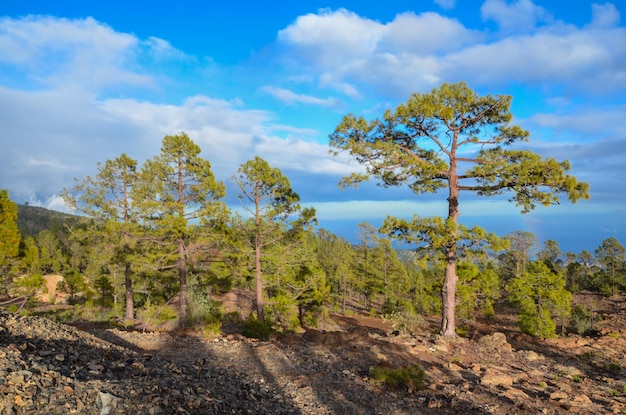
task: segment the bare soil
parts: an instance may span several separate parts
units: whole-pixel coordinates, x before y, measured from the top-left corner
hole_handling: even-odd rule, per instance
[[[502,310],[495,319],[467,322],[470,328],[468,337],[446,338],[437,335],[438,317],[427,318],[428,326],[420,333],[409,335],[394,332],[391,322],[362,315],[334,315],[319,328],[263,341],[249,339],[237,334],[210,336],[197,332],[147,332],[91,327],[83,327],[100,338],[145,354],[157,355],[175,362],[206,358],[206,364],[225,370],[244,374],[274,392],[274,398],[297,409],[297,413],[342,414],[411,414],[415,413],[432,414],[535,414],[615,414],[626,413],[626,296],[616,296],[607,298],[592,294],[574,296],[574,305],[583,304],[595,317],[595,329],[584,336],[572,333],[552,339],[540,339],[523,334],[517,326],[517,317],[509,310]],[[373,367],[399,368],[415,363],[425,370],[426,378],[419,391],[405,385],[394,390],[373,380],[369,371]]]

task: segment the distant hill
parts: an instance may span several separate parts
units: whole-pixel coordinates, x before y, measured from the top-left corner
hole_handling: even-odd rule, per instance
[[[34,236],[43,230],[56,230],[66,224],[70,225],[74,224],[80,220],[79,216],[69,214],[34,206],[18,204],[18,217],[17,224],[22,236]]]

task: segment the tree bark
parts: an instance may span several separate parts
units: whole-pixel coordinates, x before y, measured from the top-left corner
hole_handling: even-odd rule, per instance
[[[255,259],[256,281],[256,300],[257,316],[259,321],[263,323],[265,322],[264,316],[263,287],[262,280],[261,257],[261,246],[260,235],[257,233],[255,240]]]
[[[184,240],[181,238],[178,244],[178,261],[179,283],[179,299],[180,321],[180,327],[186,327],[188,323],[187,285],[186,282],[186,262],[185,255],[186,257]]]
[[[129,321],[134,319],[134,309],[132,275],[132,271],[131,264],[127,262],[125,265],[124,279],[125,287],[125,320]]]
[[[456,161],[453,154],[451,158],[449,174],[448,220],[454,228],[450,229],[450,240],[445,249],[446,262],[445,271],[444,283],[442,287],[442,311],[441,334],[444,336],[456,336],[455,310],[456,300],[456,289],[458,278],[456,273],[457,257],[457,245],[458,233],[457,229],[459,212],[458,208],[459,200],[459,190]]]

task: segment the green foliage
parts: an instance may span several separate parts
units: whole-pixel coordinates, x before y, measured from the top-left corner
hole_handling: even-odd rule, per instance
[[[19,275],[17,264],[21,238],[17,225],[18,211],[17,205],[9,199],[9,195],[8,190],[0,189],[0,275],[3,281],[0,287],[0,294],[6,292],[11,283],[14,276]]]
[[[23,237],[29,236],[34,237],[42,231],[46,230],[51,231],[62,229],[65,225],[72,226],[82,221],[81,217],[48,209],[41,207],[18,204],[18,218],[17,222],[19,230]]]
[[[220,244],[219,238],[211,232],[225,222],[229,212],[225,203],[219,199],[225,197],[225,185],[216,179],[211,168],[211,163],[200,156],[202,150],[183,131],[179,135],[168,135],[163,138],[160,154],[145,162],[141,169],[133,197],[139,202],[138,209],[151,231],[151,237],[159,242],[162,251],[154,253],[152,257],[160,268],[174,268],[178,271],[179,304],[180,324],[184,326],[188,321],[187,275],[190,266],[188,262],[193,256],[189,246],[195,238],[202,240],[204,260],[209,261],[213,249]],[[195,257],[200,258],[199,252]]]
[[[10,258],[18,256],[19,250],[19,244],[21,239],[17,223],[18,215],[18,209],[16,204],[9,199],[9,194],[7,190],[2,189],[0,192],[0,265],[1,265]]]
[[[475,310],[481,310],[485,316],[493,316],[494,312],[493,305],[495,301],[499,298],[500,293],[499,274],[488,264],[481,264],[482,270],[478,265],[473,263],[464,262],[457,265],[457,272],[459,279],[457,291],[457,315],[462,318],[469,318]]]
[[[41,274],[36,273],[22,276],[16,279],[14,283],[16,290],[16,295],[22,296],[29,297],[29,302],[35,302],[35,297],[38,292],[45,292],[46,288],[46,281]]]
[[[287,295],[280,294],[272,297],[271,296],[270,303],[266,305],[266,319],[272,322],[274,328],[280,332],[291,332],[296,330],[300,325],[297,309],[297,305],[295,301]]]
[[[536,261],[530,263],[526,273],[522,276],[513,278],[508,287],[510,301],[517,306],[520,320],[520,328],[528,334],[540,336],[545,338],[552,337],[556,334],[556,328],[555,317],[564,317],[570,314],[571,294],[565,288],[565,281],[562,275],[551,271],[544,262]]]
[[[273,273],[283,277],[283,270],[287,267],[295,269],[299,267],[285,262],[285,255],[272,256],[268,254],[267,250],[272,247],[277,248],[278,252],[288,250],[290,246],[289,242],[296,240],[304,229],[316,221],[314,208],[301,208],[299,195],[293,190],[287,177],[277,168],[273,168],[264,160],[257,156],[240,166],[233,180],[238,186],[240,190],[239,198],[242,202],[244,211],[249,215],[249,219],[243,223],[249,236],[247,247],[254,262],[257,316],[260,321],[264,321],[264,267],[268,267],[268,260],[274,262],[278,269]],[[300,271],[291,269],[287,274],[295,275]],[[278,283],[276,290],[280,291],[282,284]],[[262,254],[265,258],[265,263],[261,259]],[[278,247],[279,242],[285,244]]]
[[[455,270],[459,250],[490,248],[497,251],[505,246],[478,227],[469,231],[458,225],[460,191],[470,191],[480,196],[511,194],[510,201],[515,202],[524,213],[534,209],[536,204],[547,205],[559,203],[559,194],[565,194],[571,202],[589,198],[589,186],[566,174],[570,167],[570,162],[544,158],[527,150],[516,150],[507,148],[514,144],[528,139],[530,133],[510,123],[513,117],[510,111],[512,96],[479,96],[463,82],[455,84],[444,84],[428,93],[411,95],[406,104],[401,104],[393,111],[387,110],[381,118],[370,121],[350,114],[345,116],[330,137],[330,145],[335,156],[344,151],[365,168],[365,173],[356,173],[342,179],[339,186],[351,186],[374,177],[385,187],[407,185],[416,195],[447,188],[448,214],[447,219],[414,217],[412,221],[387,217],[381,232],[422,248],[442,251],[446,266],[443,300],[442,334],[454,335],[455,292],[457,279]]]
[[[576,331],[579,335],[583,335],[594,328],[594,323],[592,313],[588,310],[582,305],[578,305],[572,310],[571,317],[571,323],[573,324]]]
[[[78,299],[78,294],[83,293],[86,288],[86,284],[84,275],[75,270],[71,270],[65,273],[63,280],[59,281],[57,285],[57,290],[68,294],[69,298],[68,300],[70,304],[75,304]]]
[[[424,331],[424,330],[428,325],[425,319],[419,314],[415,312],[415,311],[410,304],[407,304],[399,310],[392,313],[384,315],[384,319],[392,322],[392,330],[403,334],[416,335]]]
[[[371,377],[374,381],[392,389],[406,388],[411,393],[421,389],[423,383],[425,378],[425,372],[416,364],[406,366],[397,368],[392,368],[380,366],[370,368],[370,373]]]
[[[601,283],[600,290],[605,295],[616,295],[620,287],[626,285],[626,268],[624,260],[626,249],[619,242],[616,238],[612,237],[603,241],[601,245],[595,250],[595,255],[601,268],[599,275],[601,275]]]
[[[106,275],[101,275],[94,280],[93,285],[99,296],[98,302],[101,307],[111,307],[113,304],[113,300],[114,288],[108,276]]]
[[[223,315],[220,302],[215,300],[211,299],[206,289],[195,286],[190,289],[188,316],[189,320],[189,325],[192,327],[210,327],[213,332],[219,331],[220,323]]]
[[[467,324],[460,324],[456,326],[456,334],[461,337],[465,337],[465,338],[469,337],[471,329],[471,326]]]
[[[175,320],[179,317],[175,309],[169,305],[165,304],[159,305],[154,304],[148,301],[144,306],[138,313],[139,317],[145,322],[146,326],[152,324],[161,325]]]
[[[66,256],[63,253],[61,242],[56,234],[49,230],[45,230],[36,235],[35,240],[39,250],[39,263],[40,271],[44,274],[60,274],[67,266]]]
[[[263,340],[267,340],[273,332],[271,326],[264,322],[259,321],[255,316],[251,316],[242,323],[241,330],[241,334],[249,338],[251,338]]]

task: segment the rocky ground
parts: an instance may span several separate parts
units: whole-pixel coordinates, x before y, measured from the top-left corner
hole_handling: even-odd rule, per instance
[[[520,333],[512,316],[505,315],[494,321],[476,323],[468,338],[448,339],[432,334],[435,330],[428,329],[416,336],[393,335],[380,320],[361,317],[339,318],[320,329],[267,341],[252,340],[233,334],[208,338],[190,333],[185,336],[165,332],[149,333],[91,326],[85,330],[44,319],[0,312],[0,415],[21,414],[383,414],[606,414],[626,413],[626,302],[624,297],[579,297],[598,315],[597,332],[587,338],[575,335],[543,341]],[[416,363],[426,371],[426,379],[421,390],[389,389],[370,380],[370,366],[398,367]]]

